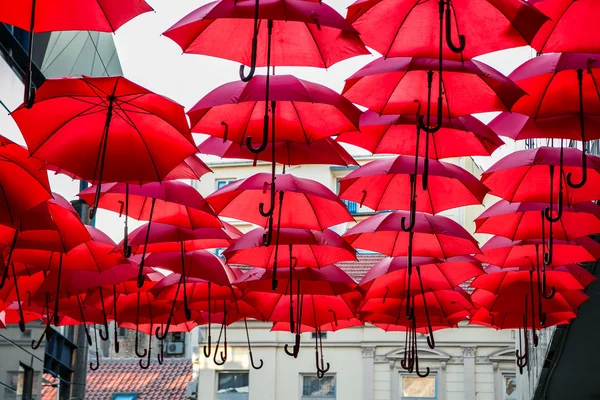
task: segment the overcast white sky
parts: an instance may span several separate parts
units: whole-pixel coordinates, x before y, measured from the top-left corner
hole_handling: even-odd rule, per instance
[[[156,12],[142,15],[129,22],[118,30],[114,37],[124,74],[129,79],[149,89],[169,97],[188,108],[192,106],[211,90],[227,82],[239,79],[238,74],[239,64],[231,61],[196,55],[184,55],[176,44],[160,34],[191,11],[209,2],[202,0],[147,0]],[[312,68],[277,68],[278,74],[291,73],[300,78],[320,83],[340,92],[345,79],[362,66],[378,57],[374,55],[357,57],[337,64],[327,70]],[[506,74],[534,55],[530,48],[520,48],[480,57],[480,59]],[[97,226],[118,242],[122,239],[122,220],[117,219],[115,214],[100,210],[98,213]],[[52,188],[69,199],[73,199],[78,190],[78,183],[63,177],[51,177]],[[327,2],[344,16],[351,0],[336,0]],[[23,144],[18,133],[12,132],[3,134]],[[490,165],[490,160],[478,160],[484,167]],[[20,91],[22,87],[10,88]],[[489,116],[481,118],[487,122]],[[259,73],[264,73],[264,69],[259,69]]]

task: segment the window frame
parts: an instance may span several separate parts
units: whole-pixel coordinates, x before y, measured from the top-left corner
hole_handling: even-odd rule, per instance
[[[214,389],[215,399],[218,400],[222,397],[219,395],[231,395],[242,398],[244,395],[246,400],[250,398],[250,371],[245,369],[241,369],[239,370],[220,370],[216,371],[215,376],[215,384]],[[219,376],[222,374],[246,374],[248,377],[248,393],[218,393],[219,389]]]
[[[503,382],[502,389],[502,400],[504,400],[507,398],[506,395],[506,382],[507,378],[514,378],[515,385],[515,389],[513,393],[515,394],[514,399],[517,399],[517,394],[518,386],[517,377],[516,373],[503,372],[502,375],[502,384]]]
[[[415,375],[399,372],[399,389],[398,387],[399,393],[399,400],[439,400],[439,383],[438,376],[433,370],[429,377],[434,378],[434,397],[407,397],[403,396],[403,379],[406,377],[413,377],[417,375]]]
[[[329,396],[329,397],[322,396],[318,397],[306,395],[303,394],[304,385],[304,381],[305,377],[309,377],[319,379],[316,373],[301,373],[299,382],[300,386],[299,391],[299,400],[308,400],[314,398],[325,398],[335,400],[337,400],[337,386],[338,382],[336,373],[326,373],[323,377],[333,377],[334,381],[334,387],[333,385],[334,393],[333,397]]]
[[[218,178],[220,179],[215,179],[215,190],[218,190],[225,186],[226,186],[238,180],[237,178]],[[225,183],[221,186],[219,186],[220,183]]]
[[[116,392],[112,394],[111,400],[119,400],[119,397],[129,396],[133,396],[133,399],[131,400],[135,400],[138,399],[139,395],[139,393],[137,392]]]

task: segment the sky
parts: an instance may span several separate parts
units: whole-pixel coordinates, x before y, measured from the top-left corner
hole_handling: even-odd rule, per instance
[[[183,54],[177,44],[161,34],[185,15],[208,2],[200,0],[146,0],[156,11],[141,15],[126,24],[117,31],[114,38],[124,75],[129,79],[151,90],[166,96],[183,105],[188,109],[210,91],[225,83],[239,79],[238,73],[239,63],[206,56]],[[308,80],[322,84],[340,92],[347,77],[369,62],[380,56],[375,54],[357,57],[340,62],[327,70],[315,68],[277,68],[277,74],[292,73],[299,78]],[[536,54],[529,48],[519,48],[478,57],[504,74],[508,74],[519,65]],[[97,220],[97,226],[118,242],[123,238],[123,224],[114,213],[99,210]],[[52,176],[51,181],[53,189],[68,199],[73,199],[78,191],[78,184],[63,176]],[[345,16],[347,8],[352,2],[348,0],[334,0],[327,3]],[[2,134],[20,143],[24,143],[18,132],[13,129]],[[513,146],[509,145],[497,152],[494,160],[512,150]],[[493,163],[491,159],[478,158],[476,161],[485,168]],[[489,121],[493,115],[485,115],[480,118],[485,122]],[[134,227],[139,224],[132,220],[130,226]],[[265,69],[258,68],[257,73],[264,73]],[[7,88],[12,91],[23,89],[19,88]],[[3,115],[0,119],[0,126],[6,126],[2,123]],[[13,108],[19,104],[7,104]],[[356,153],[357,147],[350,151]]]

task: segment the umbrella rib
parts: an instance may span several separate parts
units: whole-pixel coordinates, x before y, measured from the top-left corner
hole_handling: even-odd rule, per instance
[[[69,118],[58,126],[54,131],[49,134],[34,150],[30,149],[30,156],[34,157],[34,154],[54,136],[58,131],[77,118],[86,114],[86,113],[94,108],[100,105],[96,104]]]
[[[96,2],[98,6],[100,9],[112,31],[113,32],[115,32],[115,30],[113,26],[99,0],[96,0]]]
[[[312,31],[310,27],[310,25],[314,25],[313,24],[305,23],[304,24],[307,28],[316,47],[324,67],[324,68],[328,68],[328,66],[324,58],[320,48]]]
[[[546,39],[540,48],[540,53],[543,53],[544,48],[552,35],[560,22],[572,5],[573,5],[574,1],[571,1],[560,16],[556,19],[557,23],[553,26]],[[551,20],[553,19],[548,19]]]
[[[158,170],[155,162],[151,152],[142,134],[133,121],[129,118],[128,114],[127,117],[133,125],[134,130],[137,132],[147,152],[154,170],[156,173],[157,180],[160,182],[162,179]],[[125,111],[122,109],[118,102],[115,102],[115,105],[126,115]]]
[[[525,178],[525,177],[533,167],[533,163],[532,165],[527,167],[527,171],[520,177],[519,181],[515,186],[515,188],[512,193],[510,197],[510,201],[509,199],[505,199],[508,200],[510,204],[511,203],[516,195],[517,191],[518,191],[520,186],[523,182]],[[550,196],[552,196],[552,193],[550,193]]]
[[[253,115],[259,102],[255,100],[254,104],[250,110],[250,112],[246,121],[246,123],[244,127],[240,145],[244,146],[245,144],[245,138],[246,140],[248,126],[249,126],[252,119],[252,115]]]
[[[146,95],[149,95],[149,93],[146,93],[142,94],[136,98],[125,101],[119,100],[116,104],[126,104],[130,106],[138,109],[142,111],[128,110],[126,111],[119,105],[119,108],[125,112],[139,113],[145,115],[151,115],[156,117],[165,122],[170,126],[174,127],[171,123],[161,116],[138,105],[131,103],[132,101],[137,100],[142,97]]]
[[[304,136],[307,144],[308,146],[310,143],[310,141],[307,134],[303,124],[301,118],[295,105],[294,101],[292,101],[290,102],[298,119],[298,121],[302,130]]]
[[[399,25],[394,36],[389,45],[384,57],[387,58],[389,57],[389,54],[398,35],[400,30],[404,25],[404,24],[412,12],[415,7],[422,4],[421,0],[417,0],[413,6],[411,8],[406,14],[404,18]]]
[[[556,75],[556,72],[554,72],[548,82],[544,89],[540,98],[540,100],[535,112],[534,116],[534,121],[537,120],[540,110],[546,94]]]
[[[395,178],[398,175],[396,174],[391,174],[389,179],[376,205],[375,211],[379,211],[380,209],[381,202],[383,201],[384,195],[391,183]]]

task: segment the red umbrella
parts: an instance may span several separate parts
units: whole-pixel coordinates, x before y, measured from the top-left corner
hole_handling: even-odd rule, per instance
[[[516,82],[529,94],[518,101],[512,111],[541,120],[554,120],[565,128],[561,137],[572,138],[579,130],[579,136],[577,140],[584,142],[591,139],[599,139],[597,124],[597,119],[600,115],[600,100],[596,83],[600,77],[600,64],[597,63],[597,54],[557,53],[533,58],[516,69],[509,77]],[[566,180],[569,186],[578,188],[584,185],[586,180],[585,169],[586,164],[585,145],[581,161],[583,173],[581,179],[575,183],[569,175]],[[585,122],[591,122],[594,127],[589,134],[586,130]],[[514,126],[518,132],[519,125]]]
[[[509,329],[514,330],[523,328],[523,314],[519,312],[490,312],[484,308],[480,308],[472,317],[469,322],[470,325],[480,325],[498,329]],[[578,317],[574,312],[569,311],[567,312],[563,312],[547,313],[545,323],[541,324],[537,315],[535,320],[533,321],[534,325],[540,325],[544,328],[558,325],[569,324],[571,319]]]
[[[196,155],[192,155],[187,158],[171,171],[162,181],[168,181],[182,179],[199,180],[203,175],[213,171]],[[57,167],[50,164],[46,164],[46,169],[49,171],[53,171],[55,175],[60,173],[70,177],[71,179],[82,180],[80,177],[65,170]]]
[[[450,257],[447,261],[432,257],[413,257],[412,262],[414,266],[418,266],[423,278],[423,288],[424,292],[443,290],[451,290],[468,280],[484,273],[478,260],[470,256]],[[365,293],[364,298],[368,300],[374,298],[401,298],[406,296],[406,284],[408,265],[408,257],[404,256],[386,258],[375,264],[364,276],[358,285]],[[420,290],[418,278],[413,276],[410,287],[415,287],[410,295],[417,296]]]
[[[73,0],[63,0],[59,3],[49,0],[26,0],[10,6],[6,4],[0,9],[0,21],[20,28],[29,32],[28,55],[28,64],[26,72],[24,102],[29,109],[33,105],[35,89],[31,87],[31,64],[33,48],[34,33],[57,31],[77,31],[81,30],[88,31],[113,32],[130,20],[143,13],[153,10],[144,0],[129,0],[116,3],[105,0],[88,1],[84,2]]]
[[[271,179],[270,175],[266,173],[259,173],[252,176],[232,183],[218,190],[206,198],[218,215],[234,218],[253,223],[268,228],[270,233],[273,226],[323,230],[331,226],[347,222],[354,221],[345,206],[332,191],[320,183],[291,175],[276,175],[277,189],[279,193],[279,203],[275,202],[268,192]],[[278,216],[276,220],[258,212],[256,205],[260,203],[263,211],[270,198],[274,201],[270,205],[273,210],[273,214]]]
[[[568,205],[598,199],[600,191],[600,157],[588,155],[586,159],[588,184],[581,188],[573,188],[567,185],[561,185],[569,174],[581,176],[580,163],[581,151],[574,148],[564,148],[541,147],[533,149],[517,151],[508,155],[497,162],[482,174],[481,182],[491,189],[489,193],[512,202],[546,202],[550,201],[559,204],[564,203]],[[561,165],[561,151],[563,155],[563,163],[562,174],[555,174],[553,170]],[[552,184],[548,185],[549,180]]]
[[[335,332],[340,330],[345,329],[356,327],[363,327],[364,325],[361,321],[356,318],[353,318],[345,320],[337,320],[333,322],[322,325],[318,329],[324,332]],[[289,331],[289,327],[287,323],[283,322],[275,322],[272,327],[270,331],[272,332],[285,331]],[[304,333],[310,332],[314,332],[314,328],[306,325],[301,325],[301,332]]]
[[[457,0],[439,2],[420,2],[384,0],[358,0],[348,8],[347,18],[359,32],[366,45],[376,50],[386,57],[408,56],[437,57],[439,51],[444,59],[453,59],[459,61],[499,50],[527,45],[531,43],[536,33],[548,18],[525,1],[515,0],[492,1],[486,0],[469,1]],[[443,39],[449,44],[446,48],[442,46]],[[459,47],[452,43],[458,37]],[[444,11],[447,17],[444,21]],[[451,33],[454,28],[456,33]]]
[[[293,279],[302,281],[302,290],[303,294],[310,294],[336,296],[354,291],[357,287],[357,283],[345,272],[340,268],[332,264],[321,268],[297,267],[293,268],[293,276],[289,271],[281,270],[277,279],[285,281],[283,285],[277,290],[277,294],[292,296]],[[252,292],[273,293],[271,282],[272,280],[273,271],[260,268],[252,268],[239,277],[233,284],[245,293]]]
[[[30,158],[26,149],[0,135],[0,189],[3,199],[0,203],[0,224],[11,226],[15,224],[18,217],[42,203],[52,198],[52,194],[43,162]]]
[[[80,220],[78,214],[69,202],[59,195],[54,193],[53,198],[36,206],[20,216],[13,219],[12,223],[0,226],[0,243],[9,246],[8,254],[5,265],[8,266],[11,262],[13,249],[33,249],[55,251],[66,253],[80,244],[92,238]],[[4,268],[2,279],[0,284],[1,288],[8,273],[8,268]]]
[[[246,80],[252,79],[255,67],[274,66],[308,66],[326,68],[342,60],[361,54],[369,54],[355,29],[331,7],[323,3],[310,1],[286,0],[264,2],[252,1],[242,1],[234,2],[224,0],[208,3],[193,11],[166,31],[164,35],[175,41],[185,53],[200,54],[232,60],[251,67],[250,76],[244,76],[242,66],[239,75]]]
[[[264,237],[268,234],[264,228],[257,228],[237,239],[223,254],[231,264],[244,264],[272,270],[273,290],[277,289],[277,264],[280,263],[284,265],[288,264],[292,267],[305,267],[320,268],[338,262],[356,260],[355,251],[351,246],[336,233],[328,229],[322,231],[292,228],[278,228],[277,233],[276,244],[265,246]]]
[[[163,180],[178,164],[194,153],[196,149],[185,116],[183,107],[122,77],[93,77],[48,79],[37,92],[37,101],[31,109],[21,106],[11,114],[19,127],[28,145],[30,154],[86,180],[98,183],[95,204],[100,195],[101,183],[113,182],[143,183]]]
[[[188,251],[182,254],[178,252],[163,252],[150,254],[146,259],[146,265],[170,270],[179,274],[183,274],[187,277],[202,279],[223,286],[229,286],[236,278],[232,270],[218,257],[214,254],[205,250]]]
[[[549,203],[536,203],[530,202],[510,203],[505,200],[501,200],[485,210],[475,221],[476,232],[502,236],[514,240],[543,238],[546,232],[550,232],[550,225],[552,225],[553,233],[553,239],[566,240],[600,233],[600,207],[592,202],[585,202],[563,207],[562,216],[559,221],[551,224],[542,215]],[[558,208],[554,206],[554,211]]]
[[[92,206],[107,209],[125,215],[124,253],[127,257],[131,254],[128,242],[128,216],[138,220],[148,220],[148,229],[150,229],[152,222],[156,222],[180,226],[188,228],[215,227],[221,227],[222,224],[210,206],[195,188],[178,181],[166,181],[161,183],[155,182],[138,186],[125,183],[114,183],[106,185],[102,188],[98,203],[94,203],[96,188],[92,186],[81,192],[78,196]]]
[[[539,53],[576,52],[600,53],[600,47],[594,39],[594,27],[600,12],[599,4],[592,0],[559,0],[545,1],[533,0],[531,4],[549,17],[550,21],[546,22],[533,39],[532,45]]]
[[[456,61],[444,60],[443,96],[439,106],[435,103],[430,104],[431,90],[439,91],[439,84],[431,84],[438,62],[436,58],[399,57],[395,58],[380,58],[368,64],[346,80],[343,95],[351,101],[366,107],[380,114],[397,114],[418,115],[419,105],[431,107],[431,115],[438,115],[437,124],[441,125],[443,117],[452,118],[482,112],[510,110],[515,103],[526,93],[513,82],[513,81],[487,65],[478,61]]]
[[[358,165],[352,157],[344,148],[331,138],[323,138],[311,143],[301,143],[293,141],[279,141],[275,143],[275,161],[280,164],[287,165],[320,164],[328,164],[345,166]],[[253,160],[255,165],[258,160],[272,162],[270,147],[273,145],[269,142],[264,152],[258,153],[250,152],[247,147],[228,140],[223,140],[216,137],[209,137],[197,147],[201,154],[207,154],[217,156],[223,158],[229,158]]]
[[[476,178],[465,170],[453,164],[439,161],[429,161],[429,189],[424,191],[418,183],[424,180],[425,161],[411,156],[398,156],[394,158],[389,158],[373,161],[350,173],[340,180],[340,187],[339,194],[340,198],[353,201],[377,211],[402,209],[438,213],[442,211],[462,206],[480,204],[489,190]],[[415,206],[411,204],[413,199],[412,190],[406,190],[412,183],[415,190],[414,196]]]
[[[264,150],[268,142],[268,106],[275,110],[273,117],[277,135],[271,142],[286,141],[304,142],[308,143],[346,131],[358,128],[361,112],[349,101],[334,91],[324,86],[296,78],[290,75],[278,75],[272,77],[269,84],[270,96],[264,106],[265,97],[264,93],[267,81],[265,76],[257,76],[249,82],[235,81],[221,86],[203,97],[188,113],[193,131],[225,139],[242,145],[246,143],[250,146],[254,143],[262,143],[260,151]]]
[[[494,236],[481,247],[482,254],[476,256],[480,261],[504,268],[526,266],[535,267],[538,261],[541,265],[544,261],[539,248],[544,243],[539,239],[531,239],[512,241],[510,239],[498,236]],[[593,262],[600,259],[600,244],[593,240],[587,237],[581,237],[568,242],[560,240],[554,240],[554,252],[552,262],[547,266],[550,268],[574,263],[585,262]]]
[[[446,259],[454,256],[480,253],[479,248],[476,240],[459,224],[447,217],[419,213],[415,215],[415,225],[411,235],[414,236],[412,250],[408,248],[410,232],[406,232],[401,229],[401,220],[409,220],[409,213],[404,210],[391,213],[379,213],[360,222],[346,232],[343,236],[353,247],[385,254],[392,257],[409,255],[431,257]]]
[[[365,149],[374,154],[394,154],[415,155],[416,147],[415,127],[418,123],[417,117],[413,115],[380,115],[372,111],[366,111],[362,116],[360,122],[360,131],[345,132],[337,137],[336,141],[352,144]],[[472,116],[468,115],[460,117],[443,119],[441,127],[431,138],[428,153],[431,159],[437,159],[476,155],[483,156],[489,156],[499,147],[505,144],[494,131]],[[417,153],[420,157],[424,157],[426,152],[422,142]]]

